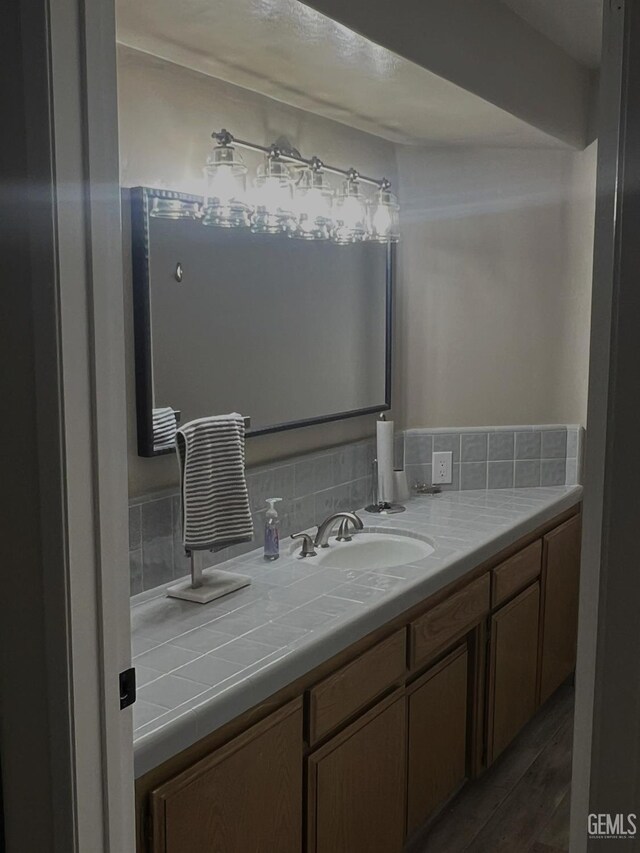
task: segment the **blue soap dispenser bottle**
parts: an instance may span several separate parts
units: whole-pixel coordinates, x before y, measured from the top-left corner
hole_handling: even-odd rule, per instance
[[[275,504],[281,501],[281,498],[270,498],[265,501],[269,506],[266,512],[266,516],[264,534],[264,560],[273,561],[279,559],[279,534],[280,520],[277,512],[275,508]]]

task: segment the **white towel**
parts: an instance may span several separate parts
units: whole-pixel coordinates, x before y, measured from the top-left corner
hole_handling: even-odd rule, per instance
[[[180,466],[181,478],[183,543],[186,550],[219,550],[233,544],[249,541],[253,538],[253,527],[245,475],[244,419],[239,413],[198,419],[183,425],[176,433],[176,445]]]
[[[175,410],[170,407],[162,407],[152,409],[153,421],[153,434],[154,450],[174,449],[177,425]]]

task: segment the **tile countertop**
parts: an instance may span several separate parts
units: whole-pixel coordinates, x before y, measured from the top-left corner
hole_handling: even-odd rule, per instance
[[[319,569],[312,558],[303,560],[289,554],[289,540],[283,540],[281,559],[272,563],[263,561],[261,548],[222,566],[252,576],[252,585],[207,605],[166,598],[163,586],[132,598],[132,646],[139,688],[134,710],[135,777],[139,777],[234,718],[453,581],[542,524],[580,501],[583,493],[580,485],[496,490],[456,491],[410,499],[405,513],[382,518],[362,513],[366,529],[396,530],[428,538],[435,549],[431,555],[409,565],[372,571]]]

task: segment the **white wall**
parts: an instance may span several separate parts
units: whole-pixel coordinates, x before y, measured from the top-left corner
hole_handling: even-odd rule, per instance
[[[580,152],[537,149],[398,149],[399,182],[402,205],[403,232],[399,325],[402,330],[397,376],[400,404],[406,426],[454,426],[568,422],[585,424],[586,409],[595,169],[595,147]]]
[[[210,131],[225,127],[239,137],[267,145],[282,135],[306,155],[316,154],[327,162],[347,168],[354,164],[363,174],[386,176],[395,183],[396,165],[394,146],[389,142],[204,75],[126,48],[118,47],[118,70],[121,182],[124,187],[142,185],[201,193],[202,168],[211,146]],[[375,419],[370,416],[251,439],[246,447],[249,464],[315,449],[371,435],[375,429]],[[131,496],[177,483],[177,466],[174,457],[146,459],[136,456],[135,400],[130,267],[125,256],[126,289],[129,434],[129,483]],[[258,163],[260,159],[249,153],[244,156],[248,164]],[[301,393],[304,393],[304,377],[300,377]],[[127,234],[126,210],[123,228]]]

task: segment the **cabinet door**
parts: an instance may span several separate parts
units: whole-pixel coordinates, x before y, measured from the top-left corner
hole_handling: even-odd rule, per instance
[[[548,534],[544,538],[542,644],[540,686],[540,703],[544,702],[575,668],[576,655],[581,539],[581,516],[575,516]]]
[[[404,696],[397,691],[309,757],[308,853],[401,853],[404,839],[406,767],[406,716]]]
[[[540,585],[535,583],[492,616],[491,625],[489,680],[488,748],[487,762],[491,763],[511,741],[533,714],[536,708]]]
[[[409,834],[422,825],[431,814],[450,797],[463,782],[466,776],[467,714],[467,684],[468,656],[466,645],[458,649],[429,671],[411,688],[408,698],[408,760],[407,829]]]
[[[302,702],[298,700],[275,713],[152,793],[153,853],[273,853],[300,853],[302,846],[302,782],[303,760]]]

